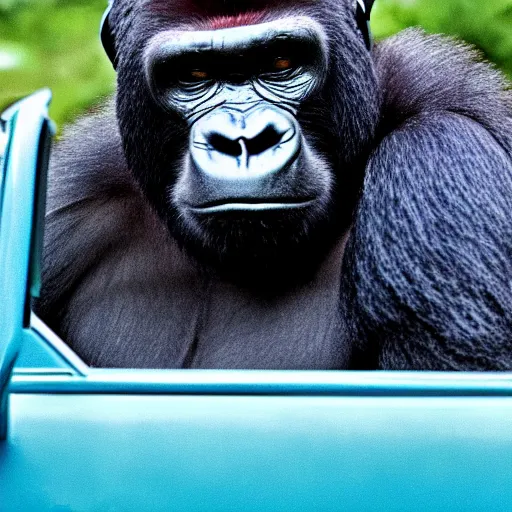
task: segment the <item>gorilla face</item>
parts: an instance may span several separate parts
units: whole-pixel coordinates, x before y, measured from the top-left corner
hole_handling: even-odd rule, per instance
[[[353,94],[336,75],[340,58],[333,55],[334,44],[322,22],[310,15],[295,15],[268,10],[202,18],[200,23],[172,23],[160,14],[157,19],[141,13],[124,33],[126,51],[119,45],[118,113],[128,161],[145,194],[168,226],[171,234],[199,262],[237,283],[252,286],[293,282],[308,278],[333,243],[347,228],[361,176],[340,181],[337,176],[344,167],[356,166],[358,152],[372,128],[364,117],[358,126],[339,117],[344,110],[339,95]],[[360,48],[364,41],[356,40]]]

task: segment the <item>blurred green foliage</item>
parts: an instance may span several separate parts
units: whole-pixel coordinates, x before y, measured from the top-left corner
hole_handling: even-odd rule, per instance
[[[376,0],[372,26],[376,38],[383,38],[410,26],[420,26],[430,33],[443,33],[456,36],[474,45],[482,51],[486,58],[494,63],[512,77],[512,0]]]
[[[39,88],[47,86],[52,89],[54,98],[51,108],[51,115],[59,126],[98,101],[114,89],[115,76],[109,61],[104,55],[98,36],[98,26],[107,0],[0,0],[0,108],[13,101]]]
[[[49,86],[55,95],[50,115],[61,125],[103,98],[113,90],[115,79],[113,71],[101,48],[98,37],[98,25],[107,0],[0,0],[0,109],[14,100],[44,86]],[[408,26],[420,25],[430,32],[440,32],[455,35],[477,46],[491,60],[512,77],[512,0],[377,0],[372,23],[373,30],[377,38],[386,37]]]

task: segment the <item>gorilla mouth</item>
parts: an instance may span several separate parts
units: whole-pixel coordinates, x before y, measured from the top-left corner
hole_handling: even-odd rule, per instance
[[[189,205],[190,209],[196,213],[205,214],[235,212],[258,212],[276,210],[286,210],[303,208],[312,204],[316,198],[312,197],[299,198],[295,197],[282,197],[270,198],[238,197],[236,198],[229,198],[212,201],[204,204],[195,206]]]

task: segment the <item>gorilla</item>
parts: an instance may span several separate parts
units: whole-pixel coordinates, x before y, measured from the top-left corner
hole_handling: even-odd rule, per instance
[[[102,28],[104,46],[118,73],[116,99],[72,125],[58,144],[51,161],[43,270],[43,290],[35,310],[89,365],[103,367],[170,368],[477,370],[512,370],[512,96],[508,82],[473,50],[449,39],[411,29],[373,46],[368,25],[373,0],[116,0],[111,3]]]

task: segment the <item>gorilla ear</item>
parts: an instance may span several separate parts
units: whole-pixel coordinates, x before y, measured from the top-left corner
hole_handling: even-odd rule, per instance
[[[107,8],[103,16],[100,27],[100,37],[103,47],[113,66],[116,70],[118,61],[117,57],[117,53],[115,47],[115,40],[114,35],[111,29],[109,18],[110,13],[113,5],[113,0],[110,0]]]
[[[373,41],[370,29],[370,20],[371,10],[374,4],[374,0],[356,0],[356,19],[358,27],[362,34],[366,45],[369,51],[371,50]]]

